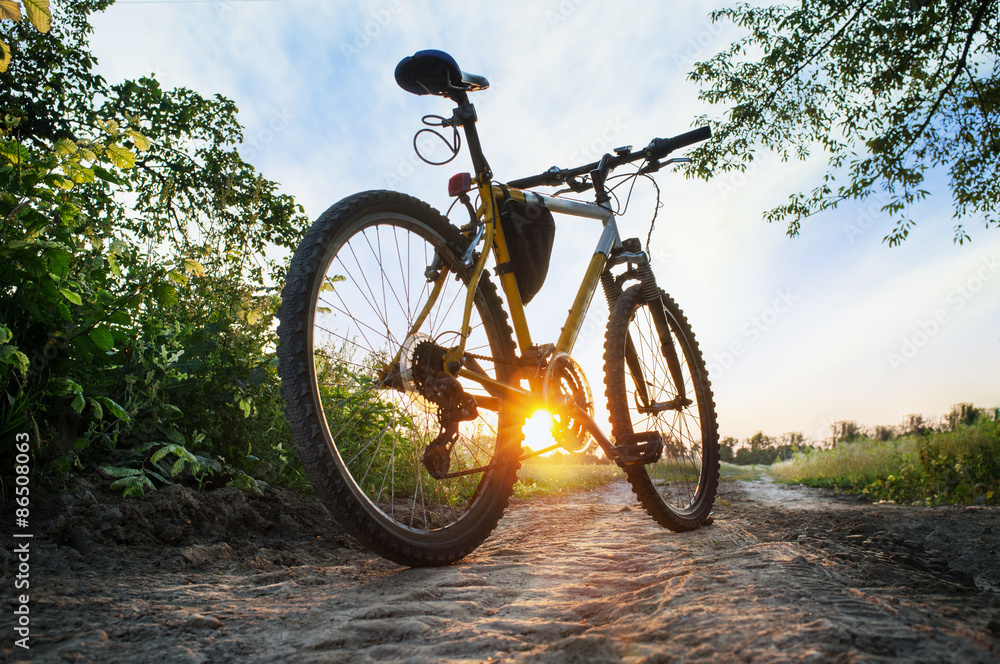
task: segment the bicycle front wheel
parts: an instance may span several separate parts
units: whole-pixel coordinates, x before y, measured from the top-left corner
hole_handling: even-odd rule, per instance
[[[666,335],[658,332],[654,315],[638,284],[623,292],[614,305],[606,332],[605,355],[606,388],[613,433],[617,445],[637,434],[658,431],[664,447],[656,462],[625,466],[626,474],[634,492],[648,513],[661,525],[675,531],[691,530],[701,525],[710,514],[717,492],[719,468],[718,437],[715,407],[706,369],[688,322],[674,301],[661,290],[660,301],[652,304],[663,308],[668,329]]]
[[[459,345],[470,272],[459,260],[468,240],[437,211],[417,199],[396,192],[370,191],[348,197],[325,212],[307,233],[291,263],[282,296],[278,354],[286,411],[296,446],[314,486],[332,512],[355,538],[383,557],[410,566],[445,565],[466,556],[490,534],[507,505],[516,479],[523,418],[474,383],[462,379],[461,388],[495,409],[478,408],[478,416],[458,423],[457,438],[448,446],[449,474],[443,480],[431,477],[420,456],[442,430],[436,403],[428,399],[415,367],[440,374],[443,354]],[[466,353],[476,354],[476,369],[499,381],[510,381],[514,355],[513,336],[494,286],[483,273],[476,292]]]

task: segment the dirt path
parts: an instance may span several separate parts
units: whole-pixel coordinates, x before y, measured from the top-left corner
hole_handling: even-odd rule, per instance
[[[755,483],[724,484],[714,525],[681,536],[658,528],[640,509],[624,484],[515,505],[489,542],[459,565],[435,570],[401,569],[327,534],[332,526],[319,505],[309,499],[282,492],[267,501],[248,501],[229,490],[204,498],[181,490],[156,493],[137,507],[79,490],[52,514],[48,537],[72,546],[40,543],[32,578],[32,649],[26,654],[5,638],[0,654],[4,661],[155,662],[702,662],[1000,662],[1000,510],[993,508],[907,508],[834,500],[815,491]],[[5,611],[0,632],[11,635],[10,614]]]

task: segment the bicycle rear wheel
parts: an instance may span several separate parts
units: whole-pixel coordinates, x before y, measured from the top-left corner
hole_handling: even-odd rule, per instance
[[[669,330],[669,337],[662,343],[649,304],[642,295],[641,286],[635,285],[623,292],[614,305],[607,329],[605,347],[605,367],[607,394],[613,435],[618,445],[636,433],[659,432],[664,449],[656,462],[626,466],[626,474],[634,492],[648,513],[661,525],[675,531],[686,531],[699,527],[709,515],[717,492],[719,467],[718,437],[715,407],[705,365],[687,320],[674,301],[661,291],[660,296]]]
[[[491,533],[507,504],[516,480],[523,418],[494,398],[498,412],[480,408],[477,418],[458,424],[458,437],[450,447],[450,477],[434,480],[421,461],[422,452],[441,430],[436,406],[414,376],[421,358],[435,357],[458,344],[470,272],[458,260],[468,241],[437,211],[417,199],[395,192],[369,191],[346,198],[326,211],[306,234],[291,263],[282,296],[278,352],[283,396],[295,444],[316,490],[347,530],[366,546],[386,558],[410,566],[445,565],[466,556]],[[467,352],[492,358],[477,366],[496,380],[509,381],[514,353],[512,334],[494,286],[483,273],[475,295]],[[443,284],[418,331],[413,329],[438,283]],[[489,396],[478,384],[462,380],[462,389],[474,396]]]

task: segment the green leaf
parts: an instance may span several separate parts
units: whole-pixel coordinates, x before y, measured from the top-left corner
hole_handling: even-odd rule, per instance
[[[202,264],[196,260],[192,259],[184,259],[184,271],[197,277],[202,277],[206,276],[206,272]]]
[[[111,314],[107,319],[108,322],[119,325],[130,325],[132,322],[132,317],[127,312],[119,310]]]
[[[71,403],[71,407],[76,414],[81,414],[86,404],[85,399],[82,394],[77,394]]]
[[[126,148],[116,145],[111,145],[106,148],[106,153],[111,162],[117,167],[126,170],[135,166],[135,154]]]
[[[122,180],[107,170],[95,164],[91,169],[97,177],[104,181],[119,185],[125,184]]]
[[[106,351],[112,350],[114,346],[114,339],[109,330],[106,327],[102,326],[91,330],[89,336],[100,349]]]
[[[13,0],[0,0],[0,20],[5,19],[9,19],[17,22],[21,20],[22,16],[19,5]]]
[[[170,472],[172,476],[176,476],[183,471],[185,460],[184,458],[178,458],[173,465]]]
[[[156,451],[150,458],[150,463],[156,463],[180,446],[176,444],[169,444],[165,445]]]
[[[151,144],[150,140],[136,130],[134,129],[128,129],[125,134],[134,141],[134,143],[137,150],[142,151],[150,150]]]
[[[87,400],[94,414],[94,417],[99,421],[103,420],[103,409],[100,403],[96,399],[91,398],[87,399]]]
[[[51,381],[52,388],[54,393],[60,396],[81,395],[83,390],[81,385],[70,379],[63,377],[58,377]]]
[[[10,341],[13,337],[11,330],[0,322],[0,343],[6,343]]]
[[[135,476],[141,474],[140,469],[111,466],[103,466],[98,469],[110,477],[122,478]]]
[[[4,42],[0,40],[0,73],[6,72],[12,59],[11,51],[8,45]]]
[[[49,7],[49,0],[22,0],[28,18],[37,30],[43,33],[48,32],[51,26],[51,13]]]
[[[187,284],[189,280],[187,276],[182,272],[178,270],[174,269],[169,272],[168,275],[169,279],[181,285]]]
[[[101,396],[95,399],[104,405],[112,415],[119,419],[128,420],[129,418],[124,408],[116,402],[110,398]]]
[[[82,305],[82,300],[80,296],[76,293],[65,289],[59,289],[59,292],[70,302],[76,305]]]
[[[54,145],[54,152],[58,155],[70,155],[75,153],[78,151],[78,147],[75,142],[67,138],[60,138]]]
[[[178,445],[183,446],[186,441],[184,435],[175,429],[162,429],[162,431],[166,437]],[[161,409],[161,415],[166,419],[178,419],[181,413],[180,409],[172,406],[168,406],[176,412],[176,415],[168,415],[163,411]]]
[[[153,285],[153,294],[160,305],[168,306],[177,304],[179,300],[176,288],[169,284],[162,282]]]
[[[18,369],[22,376],[26,375],[30,364],[29,358],[21,351],[15,351],[8,362],[13,365]]]
[[[68,322],[72,322],[73,318],[69,309],[64,302],[56,302],[56,310],[59,315],[64,321]]]
[[[0,156],[4,157],[13,164],[23,163],[29,156],[28,150],[15,141],[0,141]]]

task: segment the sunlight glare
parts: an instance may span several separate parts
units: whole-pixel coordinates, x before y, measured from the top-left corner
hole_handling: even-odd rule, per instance
[[[556,444],[551,432],[553,421],[551,414],[547,411],[543,409],[539,409],[534,412],[530,418],[526,420],[523,430],[524,436],[523,446],[535,451],[541,450]]]

